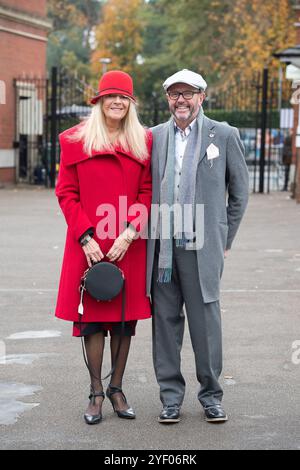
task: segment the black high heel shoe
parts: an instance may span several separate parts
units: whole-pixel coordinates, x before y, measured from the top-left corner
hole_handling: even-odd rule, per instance
[[[93,415],[87,414],[89,413],[84,414],[84,418],[86,423],[90,425],[97,424],[101,422],[102,420],[102,413],[100,412],[99,414]],[[92,404],[95,405],[95,398],[98,397],[103,397],[104,400],[105,396],[104,392],[95,392],[93,388],[91,387],[89,398],[91,400],[92,398]]]
[[[130,407],[126,410],[119,410],[115,409],[115,406],[113,402],[112,397],[115,393],[121,393],[123,399],[126,404],[128,404],[125,396],[121,388],[110,385],[109,385],[106,391],[106,395],[109,399],[112,405],[114,412],[116,412],[119,418],[128,419],[135,419],[136,417],[135,413],[133,409],[133,408],[128,405]]]

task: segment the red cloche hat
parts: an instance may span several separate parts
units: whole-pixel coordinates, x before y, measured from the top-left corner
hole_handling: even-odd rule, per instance
[[[135,98],[133,94],[133,82],[131,77],[127,73],[116,70],[104,73],[99,82],[97,95],[91,99],[91,104],[95,104],[101,96],[112,94],[118,94],[126,96],[130,98],[135,101]]]

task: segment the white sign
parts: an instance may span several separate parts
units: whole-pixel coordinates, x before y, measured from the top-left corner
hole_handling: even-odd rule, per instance
[[[5,82],[1,80],[0,81],[0,105],[2,104],[6,104],[6,89]]]
[[[42,135],[43,131],[43,115],[42,100],[38,99],[38,95],[37,90],[34,84],[23,83],[21,82],[17,82],[18,94],[18,107],[17,111],[18,121],[18,133],[25,135]]]
[[[280,128],[283,129],[293,129],[294,123],[294,110],[291,108],[282,108],[280,112]]]
[[[291,64],[286,67],[286,79],[291,80],[300,80],[300,68],[299,68],[294,65]]]

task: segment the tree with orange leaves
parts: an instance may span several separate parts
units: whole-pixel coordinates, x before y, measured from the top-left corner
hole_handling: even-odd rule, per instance
[[[276,74],[278,67],[278,60],[273,58],[273,53],[293,45],[296,41],[294,23],[294,17],[290,0],[265,0],[262,2],[259,0],[239,0],[234,3],[234,8],[225,15],[223,24],[219,27],[226,38],[230,33],[232,37],[230,48],[228,42],[223,51],[223,58],[218,67],[225,83],[224,77],[230,80],[238,77],[242,77],[246,79],[251,78],[255,72],[261,72],[264,66],[268,66],[272,73]]]
[[[99,75],[100,66],[98,61],[102,58],[107,57],[111,59],[111,63],[110,67],[114,69],[121,69],[129,73],[133,73],[136,67],[138,56],[142,50],[142,41],[141,37],[142,27],[142,23],[139,17],[139,10],[143,3],[143,0],[108,0],[104,5],[102,11],[102,20],[95,30],[96,47],[92,55],[92,69],[95,74]]]
[[[291,0],[177,0],[173,2],[166,0],[158,0],[153,3],[153,9],[164,4],[167,8],[168,27],[164,29],[163,34],[172,33],[172,40],[167,43],[167,54],[180,66],[204,73],[210,84],[228,85],[228,82],[240,76],[246,79],[252,77],[253,72],[262,71],[263,67],[268,64],[275,74],[278,68],[278,61],[272,57],[272,53],[295,44],[294,14]]]

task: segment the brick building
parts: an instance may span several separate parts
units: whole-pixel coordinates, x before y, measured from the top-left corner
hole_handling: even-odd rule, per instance
[[[41,114],[41,105],[37,90],[33,84],[24,92],[24,84],[21,77],[31,77],[41,78],[46,76],[46,62],[47,36],[51,28],[51,22],[47,19],[46,0],[0,0],[0,183],[13,183],[22,180],[20,173],[20,158],[23,158],[23,166],[29,164],[31,155],[21,156],[19,142],[21,133],[23,138],[34,140],[39,132],[37,123],[28,124],[26,116],[30,105],[37,115]],[[27,168],[23,168],[25,177]]]

